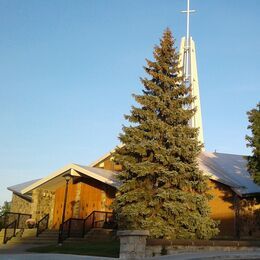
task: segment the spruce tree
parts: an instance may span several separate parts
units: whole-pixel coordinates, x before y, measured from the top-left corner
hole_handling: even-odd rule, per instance
[[[179,56],[175,47],[171,31],[166,28],[159,46],[155,46],[154,53],[154,61],[146,60],[148,65],[144,68],[149,77],[141,78],[144,89],[142,95],[133,95],[139,105],[131,108],[131,114],[124,117],[130,122],[130,126],[123,126],[123,132],[118,138],[125,145],[114,153],[115,161],[123,166],[123,171],[118,175],[122,183],[114,202],[114,209],[117,215],[120,229],[142,229],[149,230],[152,237],[171,239],[181,238],[186,239],[208,239],[217,234],[218,230],[215,222],[209,217],[210,210],[207,202],[210,197],[207,193],[207,180],[198,168],[197,158],[201,150],[202,145],[197,142],[198,129],[190,127],[189,123],[196,110],[190,108],[194,99],[191,95],[191,89],[185,85],[184,78],[181,74],[181,69],[179,65]]]
[[[252,136],[246,136],[246,139],[248,142],[247,146],[252,148],[252,156],[248,156],[248,170],[252,175],[254,179],[254,181],[260,185],[260,101],[255,108],[248,112],[247,113],[249,121],[250,125],[249,123],[248,129],[250,129],[252,133]]]

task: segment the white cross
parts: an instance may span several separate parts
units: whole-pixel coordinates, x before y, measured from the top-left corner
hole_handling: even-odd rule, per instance
[[[190,2],[191,1],[187,0],[187,10],[183,11],[180,12],[185,13],[187,13],[187,23],[186,27],[187,25],[186,30],[186,39],[188,42],[190,35],[190,27],[189,29],[190,25],[190,13],[192,13],[196,11],[194,10],[190,10]]]
[[[190,13],[192,13],[196,11],[194,10],[190,10],[190,2],[191,1],[187,0],[187,10],[183,11],[180,12],[188,14],[187,15],[186,35],[186,42],[185,46],[186,54],[185,56],[186,60],[186,67],[185,74],[186,81],[189,81],[190,77],[189,68],[189,61],[190,43]]]

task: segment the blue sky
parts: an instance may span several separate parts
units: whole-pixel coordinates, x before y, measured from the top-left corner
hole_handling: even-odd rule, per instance
[[[42,177],[69,163],[89,164],[118,144],[118,135],[124,122],[123,114],[127,114],[134,103],[131,93],[140,93],[142,86],[139,79],[144,73],[145,58],[152,59],[153,46],[158,43],[164,29],[169,26],[173,31],[177,46],[185,32],[185,15],[179,12],[186,8],[186,0],[165,0],[161,1],[149,0],[44,0],[0,0],[0,116],[1,120],[0,137],[0,206],[4,200],[10,200],[11,194],[5,187],[25,181]],[[191,34],[196,43],[204,133],[206,150],[240,154],[249,154],[244,138],[247,132],[247,111],[254,107],[260,98],[259,70],[260,66],[260,0],[191,0],[191,8],[198,10],[191,17]]]

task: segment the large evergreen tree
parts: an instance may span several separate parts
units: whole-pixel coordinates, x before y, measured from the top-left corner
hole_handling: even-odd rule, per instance
[[[250,129],[252,133],[252,136],[246,136],[246,139],[248,142],[247,146],[252,148],[252,156],[248,156],[248,170],[252,175],[256,183],[260,184],[260,101],[255,108],[248,112],[247,113],[249,121],[250,125],[249,123],[248,129]]]
[[[201,150],[201,144],[197,142],[198,130],[189,126],[189,122],[196,111],[190,107],[194,99],[191,95],[190,87],[186,88],[179,64],[179,57],[174,44],[174,40],[170,30],[166,28],[159,46],[155,46],[154,53],[154,61],[147,60],[147,65],[144,69],[148,75],[147,79],[142,77],[141,81],[145,88],[142,95],[134,95],[135,100],[139,103],[139,107],[132,107],[131,114],[125,117],[132,125],[123,127],[123,132],[119,138],[124,145],[122,148],[116,150],[115,161],[123,166],[123,171],[119,174],[122,184],[116,197],[114,204],[120,228],[129,229],[148,229],[153,237],[172,239],[177,238],[192,238],[207,239],[218,233],[217,225],[209,216],[210,210],[208,204],[209,198],[206,179],[198,168],[197,158]]]

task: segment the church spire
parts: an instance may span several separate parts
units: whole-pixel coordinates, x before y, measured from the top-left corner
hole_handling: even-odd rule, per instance
[[[190,10],[190,0],[187,0],[187,10],[181,12],[186,13],[187,17],[186,32],[186,37],[181,38],[180,55],[180,63],[183,69],[182,73],[184,75],[187,86],[191,86],[191,93],[195,100],[191,108],[196,108],[196,112],[194,116],[191,121],[191,126],[194,127],[199,128],[199,132],[198,139],[204,145],[204,140],[202,122],[201,110],[199,90],[199,86],[197,69],[196,54],[195,44],[190,35],[190,13],[196,12],[194,10]]]

